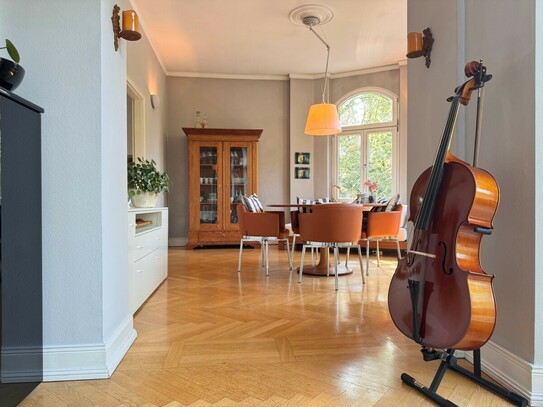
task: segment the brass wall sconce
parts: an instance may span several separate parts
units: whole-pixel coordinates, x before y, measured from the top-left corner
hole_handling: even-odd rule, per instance
[[[406,56],[409,58],[417,58],[424,55],[426,61],[425,62],[426,67],[429,68],[431,61],[430,57],[434,41],[430,28],[426,28],[423,33],[417,32],[412,32],[408,33],[408,52]]]
[[[114,38],[114,47],[116,52],[119,46],[118,41],[119,37],[129,41],[136,41],[141,38],[141,34],[139,31],[139,23],[137,13],[133,10],[126,10],[122,12],[122,31],[120,25],[120,17],[119,15],[120,7],[116,4],[113,9],[112,18],[111,18],[113,26]]]

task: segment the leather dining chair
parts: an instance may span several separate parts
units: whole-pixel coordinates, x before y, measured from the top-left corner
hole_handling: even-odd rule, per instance
[[[291,263],[293,263],[293,258],[295,250],[296,240],[300,237],[299,218],[300,210],[290,211],[292,237],[293,237],[292,241],[291,252]],[[313,265],[315,261],[314,252],[314,246],[311,246],[311,256]]]
[[[402,219],[403,205],[401,204],[397,204],[393,211],[377,212],[368,212],[366,225],[362,232],[361,242],[365,240],[366,242],[366,275],[368,275],[369,267],[369,261],[370,243],[375,240],[376,246],[377,266],[380,267],[380,255],[379,242],[385,240],[395,241],[397,249],[398,259],[401,258],[400,246],[398,237],[400,232],[400,228]],[[346,263],[347,265],[349,254],[349,250],[347,252]]]
[[[292,270],[292,264],[289,246],[289,230],[285,228],[285,215],[283,211],[255,212],[249,212],[243,204],[237,204],[236,208],[241,236],[238,266],[238,272],[241,272],[241,265],[243,248],[244,242],[256,241],[261,243],[262,257],[262,266],[265,266],[267,277],[269,274],[269,241],[286,241],[287,254],[289,265],[289,269]]]
[[[359,260],[363,283],[365,281],[360,247],[358,243],[361,235],[362,214],[363,206],[355,204],[330,203],[314,206],[311,213],[299,213],[300,236],[304,243],[302,250],[302,254],[299,273],[299,283],[302,283],[303,268],[304,258],[306,247],[315,246],[333,248],[334,260],[335,289],[338,290],[338,276],[339,248],[346,248],[354,246],[358,248]]]

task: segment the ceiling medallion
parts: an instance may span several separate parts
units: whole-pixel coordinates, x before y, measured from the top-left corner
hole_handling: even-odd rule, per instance
[[[290,20],[295,24],[303,26],[307,24],[303,20],[308,17],[318,18],[319,22],[318,25],[322,25],[332,20],[334,15],[332,9],[328,6],[317,4],[310,4],[306,5],[300,6],[292,10],[289,15]]]

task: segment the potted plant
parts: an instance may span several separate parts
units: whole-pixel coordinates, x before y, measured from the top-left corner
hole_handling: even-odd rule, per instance
[[[138,157],[137,162],[132,162],[128,163],[128,194],[134,207],[146,208],[155,207],[160,192],[169,192],[170,179],[166,173],[160,173],[156,167],[156,162],[153,160],[150,161],[144,158]]]
[[[0,49],[6,49],[12,60],[0,58],[0,86],[7,90],[13,91],[21,82],[24,77],[25,71],[19,64],[20,60],[20,56],[15,46],[10,40],[6,39],[4,47],[0,47]]]

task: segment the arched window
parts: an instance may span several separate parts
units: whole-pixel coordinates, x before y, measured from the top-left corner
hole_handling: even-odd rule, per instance
[[[335,173],[333,178],[336,184],[342,187],[337,196],[343,200],[351,200],[360,193],[372,194],[366,182],[370,181],[377,184],[376,197],[388,198],[398,191],[397,158],[397,96],[387,91],[380,89],[363,89],[348,94],[338,104],[340,120],[343,131],[335,137]]]

